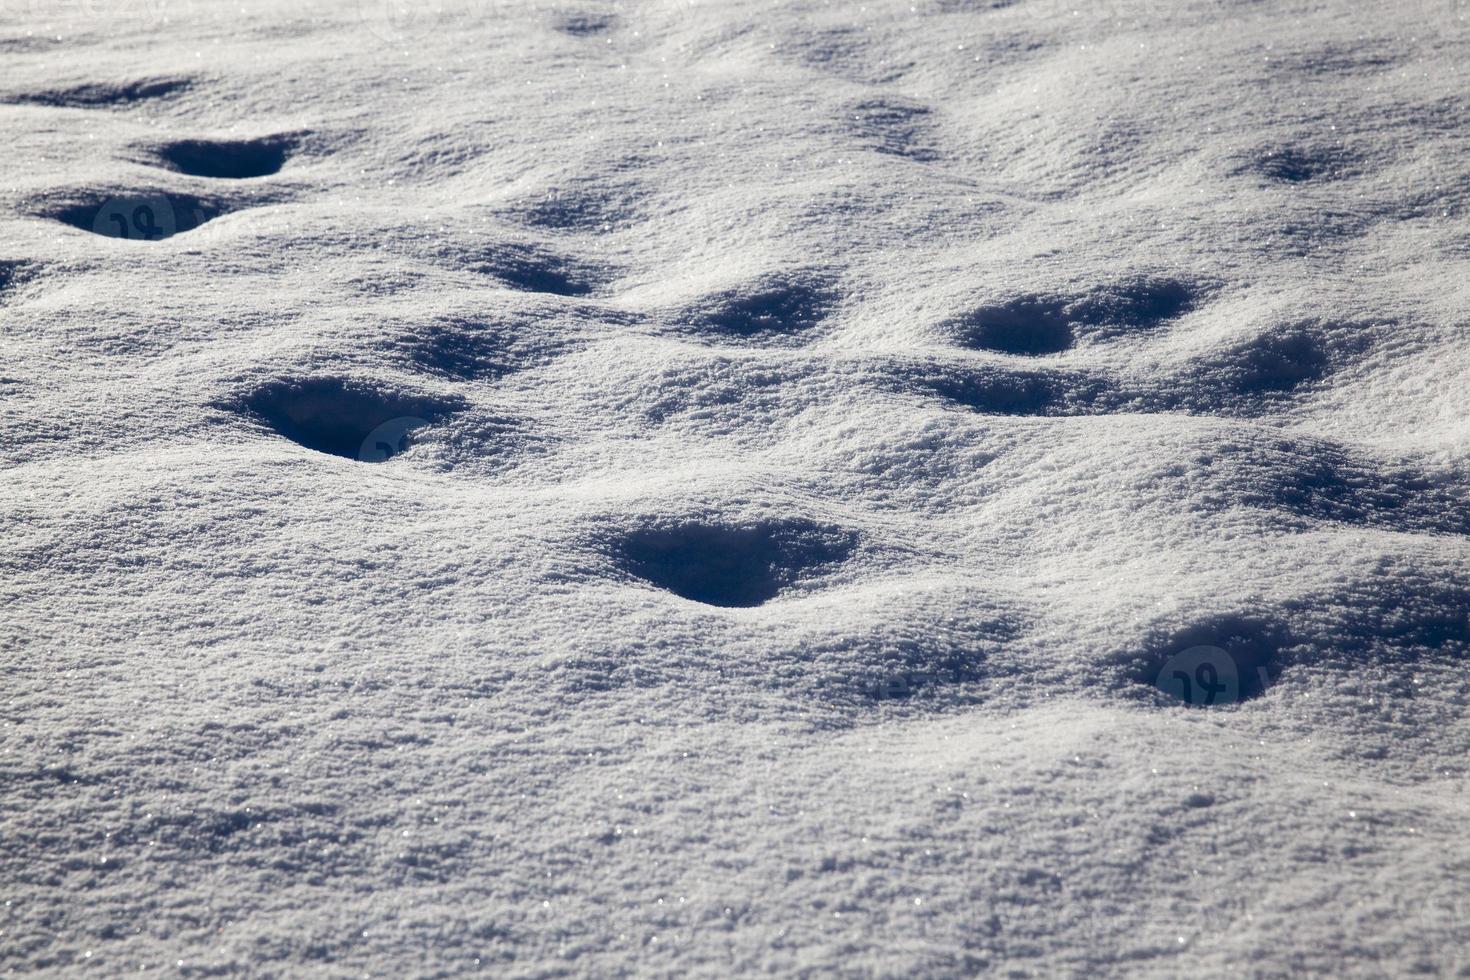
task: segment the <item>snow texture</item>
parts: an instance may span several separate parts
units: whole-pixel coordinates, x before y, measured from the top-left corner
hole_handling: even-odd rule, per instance
[[[0,976],[1470,976],[1470,4],[1459,0],[566,0],[117,0],[0,0],[0,215],[0,509]]]

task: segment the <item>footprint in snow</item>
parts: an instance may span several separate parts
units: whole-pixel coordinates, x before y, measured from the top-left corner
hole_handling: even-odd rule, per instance
[[[407,450],[414,432],[449,415],[460,407],[456,401],[435,396],[401,393],[366,383],[333,378],[294,381],[277,381],[261,386],[228,406],[258,420],[280,435],[314,451],[367,463],[382,463]]]
[[[183,174],[218,179],[246,179],[273,175],[281,170],[296,145],[293,139],[277,136],[234,140],[186,139],[164,143],[144,151],[150,159],[166,169]]]
[[[963,346],[1011,355],[1033,357],[1061,353],[1074,347],[1080,340],[1101,340],[1151,330],[1192,310],[1198,302],[1200,289],[1174,279],[1135,279],[1098,288],[1077,296],[1028,294],[983,306],[947,322],[943,328]]]
[[[690,601],[721,607],[756,607],[774,599],[803,580],[809,579],[845,559],[855,547],[855,537],[850,532],[804,520],[770,520],[744,524],[698,520],[653,523],[624,533],[613,549],[625,572]]]
[[[110,194],[97,191],[85,191],[52,201],[42,202],[37,209],[37,214],[101,236],[145,242],[160,241],[197,228],[235,208],[225,201],[191,194],[148,189]]]

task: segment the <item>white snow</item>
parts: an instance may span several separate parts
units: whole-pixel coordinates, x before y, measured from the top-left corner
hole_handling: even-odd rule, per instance
[[[0,0],[0,336],[0,600],[0,975],[500,976],[1456,976],[1470,972],[1470,680],[1470,6],[1461,0],[991,0],[519,2],[356,0]]]

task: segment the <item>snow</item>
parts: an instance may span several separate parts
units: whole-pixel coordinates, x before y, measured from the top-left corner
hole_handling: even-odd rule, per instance
[[[0,0],[0,125],[10,161],[0,193],[0,509],[0,975],[500,976],[1463,975],[1470,970],[1470,683],[1470,105],[1465,99],[1470,7],[1459,0],[1190,0],[1177,4],[1035,0],[512,2]]]

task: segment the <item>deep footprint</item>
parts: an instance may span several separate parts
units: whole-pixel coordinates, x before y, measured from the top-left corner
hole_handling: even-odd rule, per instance
[[[957,325],[960,342],[968,347],[1021,356],[1036,356],[1061,352],[1073,347],[1074,335],[1064,301],[1034,297],[1028,297],[1003,304],[979,309]]]
[[[1171,699],[1192,707],[1227,707],[1259,696],[1279,678],[1282,668],[1279,653],[1280,645],[1272,630],[1260,623],[1232,616],[1206,622],[1175,635],[1164,647],[1161,655],[1146,658],[1134,680],[1153,687]]]
[[[948,324],[949,330],[963,346],[1019,356],[1040,356],[1067,351],[1081,338],[1100,340],[1133,332],[1150,330],[1189,311],[1196,302],[1196,290],[1176,280],[1139,279],[1106,286],[1077,297],[1027,295],[980,308]]]
[[[42,207],[41,214],[83,230],[104,236],[139,241],[158,241],[195,229],[232,209],[220,202],[177,192],[138,191],[108,196],[89,193],[77,198]]]
[[[1111,284],[1091,292],[1068,308],[1080,333],[1087,335],[1108,335],[1151,330],[1191,311],[1201,298],[1199,288],[1175,279],[1139,278]]]
[[[627,533],[616,548],[617,557],[628,573],[688,600],[718,607],[757,607],[775,598],[793,584],[845,559],[857,544],[853,534],[807,521],[764,522],[751,525],[730,525],[692,521],[683,523],[656,525]]]
[[[266,384],[229,407],[255,417],[286,438],[314,451],[362,462],[384,462],[409,448],[414,431],[444,418],[461,407],[451,400],[431,396],[406,394],[372,386],[366,383],[331,378]]]
[[[164,144],[153,149],[150,155],[164,168],[180,173],[216,179],[247,179],[278,173],[289,157],[294,143],[282,137],[268,137],[251,140],[182,140]]]

